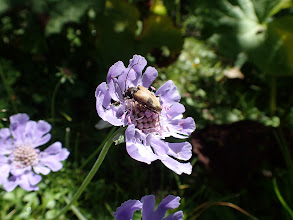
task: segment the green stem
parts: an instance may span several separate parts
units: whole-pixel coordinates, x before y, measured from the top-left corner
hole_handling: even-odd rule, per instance
[[[285,163],[288,169],[288,174],[289,172],[288,178],[289,184],[292,185],[293,183],[293,160],[292,160],[289,148],[284,136],[282,129],[279,127],[275,129],[277,130],[272,131],[275,137],[279,147]],[[288,194],[291,194],[292,192],[292,188],[289,188],[288,190]]]
[[[51,113],[52,123],[52,127],[54,127],[55,115],[55,103],[57,92],[61,84],[61,80],[59,80],[55,87],[52,95],[51,106]]]
[[[278,188],[277,183],[275,177],[273,180],[273,187],[277,197],[282,205],[288,212],[292,219],[293,219],[293,212],[292,210],[288,205],[282,196]]]
[[[71,211],[72,210],[79,220],[86,220],[88,219],[84,216],[82,214],[76,206],[72,205],[71,207]],[[66,203],[69,203],[69,199],[65,197],[66,198],[64,198]]]
[[[16,113],[18,112],[14,101],[13,98],[13,93],[11,88],[8,84],[6,78],[4,74],[3,69],[0,63],[0,75],[4,85],[6,91],[8,96],[8,98],[11,102],[12,106],[14,112]]]
[[[121,127],[113,133],[111,137],[107,140],[100,153],[95,163],[85,179],[82,184],[76,192],[69,203],[52,219],[58,219],[58,217],[65,213],[71,206],[80,196],[92,179],[98,170],[104,159],[108,151],[112,144],[113,140],[113,138],[125,128]]]
[[[70,134],[70,129],[68,126],[65,130],[65,146],[64,144],[65,148],[69,148]]]

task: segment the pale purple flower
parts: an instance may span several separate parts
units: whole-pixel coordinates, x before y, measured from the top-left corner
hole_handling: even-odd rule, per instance
[[[37,122],[29,120],[29,116],[26,114],[17,114],[10,117],[10,128],[6,128],[0,129],[0,183],[6,191],[13,191],[17,185],[28,191],[38,190],[40,188],[36,185],[41,181],[42,177],[38,174],[48,175],[51,171],[55,172],[61,169],[63,165],[60,161],[66,160],[69,154],[67,148],[62,148],[62,144],[59,142],[55,142],[43,151],[36,148],[47,143],[51,138],[49,132],[51,129],[51,125],[45,121],[41,120]]]
[[[193,118],[189,117],[183,120],[183,114],[185,110],[184,106],[179,103],[181,97],[178,92],[177,88],[171,80],[162,85],[155,93],[156,97],[159,101],[162,109],[161,111],[156,111],[143,103],[139,103],[134,99],[126,98],[125,93],[129,88],[140,86],[149,88],[158,75],[157,69],[148,66],[142,74],[147,62],[145,58],[138,55],[134,55],[127,68],[124,65],[120,60],[110,67],[107,77],[107,82],[103,82],[97,87],[95,95],[97,112],[101,118],[115,126],[128,126],[125,133],[127,153],[136,160],[149,164],[153,161],[157,160],[161,160],[164,165],[178,174],[186,173],[191,174],[192,167],[189,162],[183,163],[178,160],[185,161],[190,159],[192,155],[192,148],[190,142],[172,143],[165,142],[163,139],[172,136],[176,138],[185,139],[195,130],[195,124]]]
[[[178,207],[179,207],[180,203],[179,204],[180,198],[181,197],[176,197],[172,195],[169,195],[161,201],[156,210],[154,212],[155,206],[155,196],[153,195],[147,195],[143,197],[142,197],[140,201],[138,200],[129,200],[125,202],[119,207],[117,209],[115,213],[114,211],[114,216],[116,220],[132,220],[134,212],[140,210],[141,210],[142,214],[142,220],[182,220],[184,215],[182,211],[178,211],[166,217],[165,216],[166,213],[168,209],[174,209]]]

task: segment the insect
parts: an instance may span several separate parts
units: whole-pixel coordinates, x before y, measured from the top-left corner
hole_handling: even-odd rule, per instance
[[[161,110],[162,110],[161,105],[159,99],[152,93],[156,90],[154,88],[150,86],[149,89],[141,85],[136,87],[130,87],[123,92],[118,83],[115,85],[117,85],[124,99],[132,99],[140,104],[147,109],[155,113],[160,114]],[[137,63],[132,66],[131,67],[127,73],[125,81],[125,85],[124,89],[128,87],[126,86],[129,73],[133,67],[140,63]],[[114,103],[113,104],[119,103],[119,101]]]
[[[147,109],[156,113],[160,113],[162,108],[158,98],[149,90],[146,87],[142,86],[138,86],[136,87],[131,87],[127,89],[123,96],[126,98],[133,99],[143,106]]]

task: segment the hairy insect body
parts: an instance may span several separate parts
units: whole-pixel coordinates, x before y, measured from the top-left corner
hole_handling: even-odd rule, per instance
[[[128,97],[133,99],[142,105],[146,108],[154,112],[159,113],[161,112],[161,105],[158,98],[146,88],[142,86],[137,86],[139,87],[130,87],[125,93],[125,97]]]

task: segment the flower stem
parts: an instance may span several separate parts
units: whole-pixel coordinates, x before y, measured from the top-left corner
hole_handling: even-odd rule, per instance
[[[101,151],[95,163],[85,179],[79,188],[73,196],[70,202],[53,218],[51,219],[58,219],[58,217],[65,213],[71,206],[80,196],[87,186],[98,170],[104,159],[108,151],[112,144],[113,140],[113,138],[125,128],[121,127],[112,134],[106,142]]]
[[[286,209],[291,217],[292,219],[293,217],[293,211],[286,202],[284,198],[282,196],[279,190],[276,180],[276,178],[274,178],[273,181],[273,187],[276,195],[280,202],[284,208],[285,209]]]
[[[55,87],[52,95],[51,106],[51,113],[52,123],[52,127],[54,127],[55,117],[55,105],[56,95],[59,88],[61,84],[61,80],[59,80]]]
[[[80,211],[76,206],[72,205],[71,208],[71,209],[78,218],[80,220],[87,220],[87,218],[83,216],[81,212]],[[65,197],[64,200],[65,198],[66,203],[69,203],[69,199]]]

